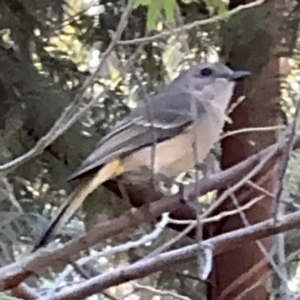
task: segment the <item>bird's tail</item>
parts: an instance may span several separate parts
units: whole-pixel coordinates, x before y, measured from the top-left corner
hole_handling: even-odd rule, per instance
[[[123,167],[120,160],[115,160],[107,164],[96,173],[92,177],[85,180],[75,189],[60,208],[54,218],[49,225],[47,229],[36,244],[33,250],[33,252],[47,244],[52,236],[71,218],[76,211],[82,204],[88,195],[94,191],[98,187],[103,183],[108,180],[114,178],[123,173]]]

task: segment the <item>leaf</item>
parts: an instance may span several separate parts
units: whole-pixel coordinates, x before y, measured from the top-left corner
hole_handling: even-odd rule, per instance
[[[145,6],[149,6],[151,0],[135,0],[134,3],[133,7],[134,9],[141,5]]]
[[[142,5],[146,6],[150,4],[151,0],[135,0],[135,3],[138,5]]]
[[[175,11],[175,0],[165,0],[163,1],[164,5],[164,9],[166,14],[167,21],[172,22],[174,22],[175,18],[174,19]]]
[[[147,24],[147,28],[148,30],[152,30],[155,29],[157,22],[159,18],[160,8],[161,0],[151,0],[151,1],[148,8]]]
[[[216,10],[219,15],[226,14],[228,11],[226,3],[221,0],[205,0],[208,6],[209,6]]]
[[[165,12],[167,20],[170,22],[174,22],[175,18],[175,8],[176,0],[163,0],[165,1],[157,0],[135,0],[135,4],[136,6],[141,5],[147,6],[148,8],[147,23],[147,28],[148,30],[152,30],[156,27],[159,17],[160,10],[163,8]]]

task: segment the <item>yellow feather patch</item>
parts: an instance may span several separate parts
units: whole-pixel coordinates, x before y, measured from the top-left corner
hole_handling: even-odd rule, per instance
[[[114,178],[118,176],[124,172],[124,168],[123,165],[119,159],[117,159],[107,164],[102,168],[99,170],[97,175],[94,176],[97,177],[97,181],[98,185],[105,182],[106,181]]]

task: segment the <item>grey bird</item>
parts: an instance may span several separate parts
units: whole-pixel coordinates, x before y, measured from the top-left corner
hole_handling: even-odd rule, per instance
[[[230,101],[237,80],[250,74],[246,71],[233,71],[221,63],[201,63],[180,73],[178,77],[162,89],[162,91],[135,109],[125,118],[114,126],[110,132],[99,141],[94,150],[70,177],[70,179],[80,179],[77,187],[65,201],[34,249],[35,250],[47,244],[50,238],[75,212],[82,204],[86,197],[106,181],[122,175],[126,178],[139,178],[139,180],[148,180],[150,174],[157,178],[173,178],[191,169],[198,163],[202,162],[218,140],[226,119],[226,109]],[[197,131],[196,149],[198,157],[196,162],[193,151],[194,133],[192,129]]]

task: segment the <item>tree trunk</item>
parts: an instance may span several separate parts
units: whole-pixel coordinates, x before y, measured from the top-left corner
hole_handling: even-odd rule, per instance
[[[245,69],[251,71],[251,77],[246,81],[238,85],[233,98],[233,104],[242,96],[247,96],[233,111],[230,115],[232,122],[226,124],[225,131],[254,127],[272,126],[281,124],[285,121],[280,105],[279,57],[277,53],[281,39],[280,28],[283,21],[282,14],[284,6],[284,0],[267,1],[262,5],[242,12],[232,17],[222,28],[223,48],[223,56],[230,66],[235,69]],[[208,286],[207,296],[208,300],[230,300],[242,295],[240,299],[252,299],[259,300],[268,299],[268,289],[270,285],[270,278],[267,271],[271,268],[267,260],[256,242],[238,248],[215,257],[210,282]],[[221,163],[223,169],[228,168],[276,141],[278,134],[274,131],[260,132],[246,133],[232,136],[225,139],[222,144],[223,152]],[[271,217],[273,212],[274,202],[273,197],[265,197],[245,212],[245,216],[250,224],[259,222]],[[277,161],[264,167],[252,181],[269,192],[274,192],[277,178]],[[245,222],[240,215],[236,215],[223,219],[210,231],[210,236],[218,235],[228,231],[234,230],[245,226]],[[245,184],[244,187],[233,194],[240,206],[262,193]],[[215,214],[236,208],[231,197],[224,202],[214,213]],[[268,253],[273,243],[271,238],[261,241]],[[245,1],[231,0],[230,5],[231,9],[241,4]]]

